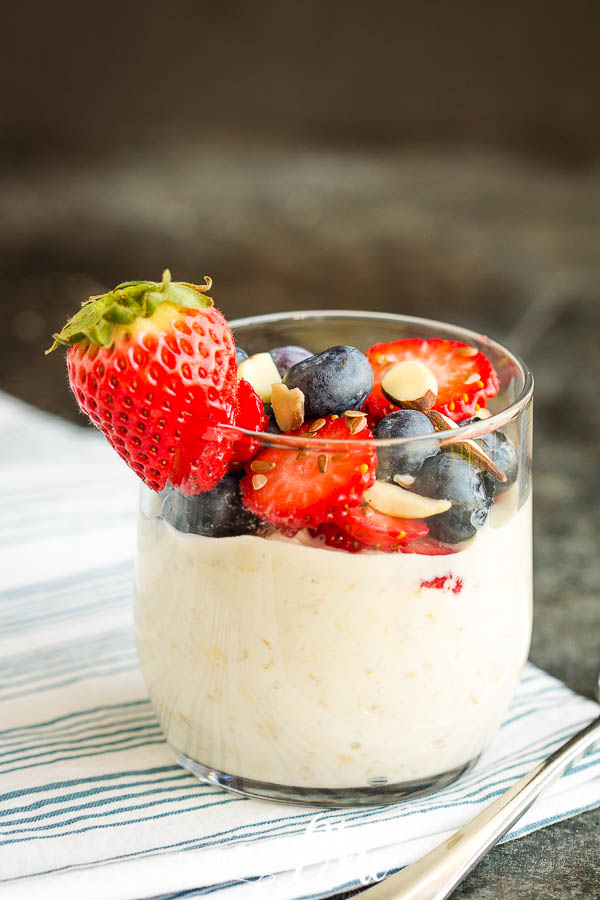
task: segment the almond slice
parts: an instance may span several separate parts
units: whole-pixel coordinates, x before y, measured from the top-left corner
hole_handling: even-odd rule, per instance
[[[394,365],[385,374],[381,382],[381,388],[384,395],[391,403],[405,408],[423,411],[428,410],[435,404],[438,392],[438,385],[436,377],[430,369],[421,362],[414,360],[405,360]]]
[[[437,431],[441,431],[451,429],[458,429],[459,427],[455,422],[444,414],[435,410],[429,410],[425,412]]]
[[[448,439],[439,443],[443,446],[449,446],[449,445],[468,448],[472,456],[476,458],[480,465],[500,483],[504,483],[508,480],[506,474],[497,466],[480,445],[473,440],[469,439],[462,441],[456,441],[452,439]],[[459,426],[452,420],[443,414],[437,411],[429,410],[426,414],[438,432],[448,430],[459,430]]]
[[[298,428],[304,423],[304,413],[305,399],[304,394],[298,387],[291,390],[283,383],[274,383],[271,388],[271,402],[274,415],[278,426],[282,432],[288,432]]]
[[[271,402],[271,388],[274,383],[281,383],[281,377],[273,359],[268,352],[255,354],[242,361],[238,367],[238,378],[248,381],[256,392],[264,402]]]
[[[400,486],[404,488],[407,488],[413,485],[416,479],[414,475],[404,474],[395,474],[393,477],[393,481]]]
[[[459,443],[468,448],[472,454],[486,471],[494,477],[499,482],[504,483],[508,480],[505,472],[499,468],[482,448],[482,447],[473,440],[466,440]]]
[[[445,512],[450,509],[452,505],[450,501],[442,499],[435,499],[419,495],[394,484],[377,480],[374,485],[365,491],[364,497],[368,504],[378,511],[391,516],[405,518],[425,518]]]

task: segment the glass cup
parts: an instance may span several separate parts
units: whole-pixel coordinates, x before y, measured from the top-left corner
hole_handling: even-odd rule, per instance
[[[381,470],[398,452],[463,459],[471,488],[487,497],[477,513],[463,515],[460,541],[451,544],[442,514],[423,519],[430,530],[426,539],[400,533],[397,546],[351,553],[325,543],[324,536],[306,529],[294,535],[253,522],[237,497],[222,500],[233,505],[233,535],[214,538],[215,518],[203,494],[193,499],[168,486],[161,494],[142,489],[136,576],[136,628],[140,661],[151,699],[176,760],[203,780],[251,796],[324,806],[382,804],[441,788],[469,769],[492,739],[511,701],[529,650],[532,620],[531,455],[533,378],[521,360],[487,337],[448,324],[397,315],[343,311],[312,311],[259,316],[230,323],[237,343],[250,353],[295,343],[316,351],[346,343],[365,351],[375,343],[413,337],[455,339],[484,352],[499,373],[500,391],[490,402],[491,416],[423,437],[335,442],[278,435],[233,431],[233,436],[288,457],[311,453],[326,456],[376,447]],[[506,470],[503,484],[482,465],[477,450],[483,448]]]

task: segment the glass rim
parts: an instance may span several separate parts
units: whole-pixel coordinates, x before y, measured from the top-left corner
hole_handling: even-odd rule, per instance
[[[504,355],[515,365],[523,380],[523,387],[518,396],[505,408],[489,416],[457,429],[449,429],[429,434],[392,438],[365,438],[331,439],[315,437],[307,439],[303,435],[293,436],[268,432],[256,432],[233,425],[212,426],[220,434],[230,434],[233,439],[239,440],[241,436],[251,438],[267,448],[298,449],[306,446],[324,448],[328,446],[341,447],[351,443],[353,447],[395,447],[435,440],[450,442],[450,436],[456,431],[462,441],[483,436],[505,426],[519,416],[528,406],[533,396],[534,382],[533,375],[522,358],[497,341],[475,331],[443,321],[392,313],[362,310],[311,309],[272,313],[240,318],[228,321],[229,327],[233,329],[249,325],[263,325],[285,321],[300,321],[313,318],[350,318],[393,321],[427,327],[436,327],[454,330],[457,339],[482,344]]]

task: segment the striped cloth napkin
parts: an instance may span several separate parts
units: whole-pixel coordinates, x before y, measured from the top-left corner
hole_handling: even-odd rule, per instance
[[[173,763],[150,705],[137,664],[131,608],[137,482],[96,432],[72,427],[0,393],[1,491],[0,598],[0,897],[95,900],[212,895],[227,897],[290,900],[317,898],[365,884],[418,858],[454,831],[598,713],[598,707],[531,665],[527,666],[516,697],[496,740],[475,768],[455,784],[429,797],[379,808],[323,811],[250,800],[204,785]],[[600,804],[600,749],[587,755],[531,809],[506,839],[511,839]]]

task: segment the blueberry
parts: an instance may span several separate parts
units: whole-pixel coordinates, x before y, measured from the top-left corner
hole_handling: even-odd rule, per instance
[[[244,472],[225,476],[213,490],[191,497],[171,488],[167,488],[162,495],[161,516],[179,531],[213,537],[222,537],[249,534],[260,534],[265,532],[265,524],[243,505],[239,484]]]
[[[416,493],[429,497],[449,500],[452,504],[452,508],[443,513],[428,517],[427,522],[431,535],[442,542],[451,543],[458,543],[472,537],[486,520],[491,502],[482,472],[457,453],[441,453],[426,460],[416,477],[412,488]]]
[[[377,449],[378,464],[377,479],[392,482],[395,474],[416,475],[426,459],[435,455],[438,451],[438,442],[434,440],[423,440],[411,445]],[[383,439],[435,434],[435,429],[427,416],[417,410],[399,410],[391,413],[379,421],[374,430],[374,437]]]
[[[485,473],[485,478],[491,493],[499,494],[505,491],[516,482],[518,471],[518,459],[516,447],[503,431],[497,430],[485,434],[475,440],[493,461],[507,476],[506,482],[498,482],[490,473]],[[479,420],[475,417],[459,423],[463,426]]]
[[[306,359],[312,356],[312,352],[298,345],[289,345],[287,346],[279,347],[269,350],[270,354],[274,361],[282,378],[290,368],[297,363]]]
[[[248,353],[244,349],[240,347],[236,347],[236,356],[238,365],[246,359],[248,358]]]
[[[334,346],[294,365],[286,373],[283,382],[291,389],[299,387],[305,395],[305,415],[306,419],[333,414],[341,415],[346,409],[359,409],[373,387],[373,374],[369,361],[361,351],[351,346]]]

